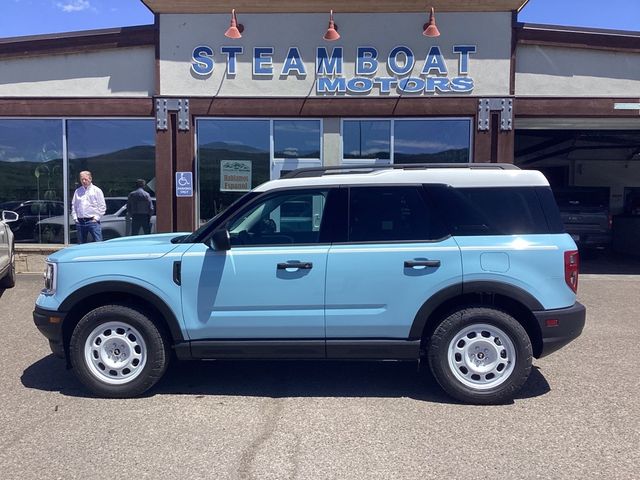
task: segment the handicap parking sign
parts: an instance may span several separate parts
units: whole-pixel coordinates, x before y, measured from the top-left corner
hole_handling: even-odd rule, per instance
[[[176,172],[176,197],[193,197],[193,179],[192,172]]]

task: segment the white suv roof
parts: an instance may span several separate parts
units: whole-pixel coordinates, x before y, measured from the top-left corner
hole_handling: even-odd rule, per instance
[[[264,183],[254,190],[259,191],[267,191],[278,188],[282,188],[331,185],[388,184],[427,184],[432,183],[450,185],[454,187],[549,186],[547,179],[539,171],[531,170],[522,170],[510,164],[472,164],[432,165],[406,165],[343,167],[331,167],[304,169],[296,170],[279,179]]]

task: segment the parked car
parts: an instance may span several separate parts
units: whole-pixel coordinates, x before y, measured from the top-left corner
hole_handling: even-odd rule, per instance
[[[170,233],[114,239],[100,244],[90,243],[61,250],[48,257],[44,289],[36,301],[33,319],[56,355],[65,358],[83,384],[94,393],[108,398],[141,395],[162,377],[172,356],[182,359],[293,359],[424,360],[443,389],[456,399],[472,403],[489,404],[509,401],[528,378],[534,357],[538,358],[556,351],[582,333],[586,310],[576,299],[578,280],[578,252],[572,238],[565,232],[549,184],[541,172],[520,170],[509,164],[442,165],[425,165],[302,169],[257,187],[192,234]]]
[[[127,218],[126,197],[110,197],[105,199],[107,206],[106,214],[101,219],[101,223],[103,238],[105,240],[131,235],[131,225]],[[45,243],[64,243],[64,216],[58,216],[49,218],[39,222],[38,226],[42,232],[42,236],[47,240]],[[70,214],[69,218],[70,232],[70,243],[76,243],[77,239],[76,226]],[[156,218],[154,214],[151,218],[151,232],[155,232]],[[155,199],[152,199],[154,203],[155,210]]]
[[[41,221],[48,218],[63,215],[64,211],[64,206],[63,202],[51,200],[27,200],[25,201],[11,201],[0,204],[0,209],[7,209],[15,212],[19,215],[19,219],[11,224],[11,227],[16,243],[41,243]]]
[[[19,216],[16,212],[6,210],[2,210],[0,220],[0,289],[5,289],[14,287],[16,279],[15,258],[15,241],[13,233],[10,228],[9,224],[18,220]]]
[[[569,233],[580,249],[602,250],[610,246],[612,241],[612,219],[609,208],[609,189],[594,187],[571,187],[555,190],[554,193],[566,231]]]

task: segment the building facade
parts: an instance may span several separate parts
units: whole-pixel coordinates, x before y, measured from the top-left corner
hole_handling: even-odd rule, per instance
[[[75,234],[67,213],[80,170],[90,170],[110,203],[103,227],[112,236],[128,234],[122,205],[138,178],[144,178],[156,200],[155,231],[184,231],[193,229],[222,210],[248,190],[291,169],[305,166],[434,162],[506,162],[544,171],[555,189],[583,187],[603,196],[621,231],[640,231],[640,95],[640,33],[530,25],[516,22],[525,0],[495,0],[488,2],[433,0],[439,37],[423,35],[431,17],[421,1],[343,2],[142,0],[155,15],[155,25],[0,40],[0,208],[24,210],[17,240],[24,245],[73,243]],[[241,38],[226,37],[234,7]],[[339,39],[325,41],[331,8]]]

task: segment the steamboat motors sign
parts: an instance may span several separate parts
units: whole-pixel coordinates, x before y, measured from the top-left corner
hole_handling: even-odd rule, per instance
[[[356,48],[354,76],[345,75],[344,47],[327,48],[317,47],[315,53],[315,90],[317,94],[348,94],[361,95],[376,92],[383,94],[394,92],[401,94],[448,93],[468,93],[473,91],[474,79],[470,75],[470,58],[477,50],[476,45],[453,45],[453,52],[456,64],[454,71],[450,71],[452,60],[445,60],[440,46],[432,46],[424,52],[415,52],[407,46],[400,45],[392,48],[386,55],[381,55],[378,49],[370,46],[361,46]],[[236,78],[238,61],[247,60],[246,56],[250,55],[253,77],[277,77],[282,80],[292,76],[304,79],[309,75],[299,47],[289,47],[280,69],[275,67],[274,58],[277,53],[274,47],[255,47],[247,53],[242,46],[222,46],[219,51],[220,57],[226,65],[227,78]],[[191,71],[199,78],[206,78],[212,74],[217,64],[213,48],[207,46],[197,46],[192,53]]]

